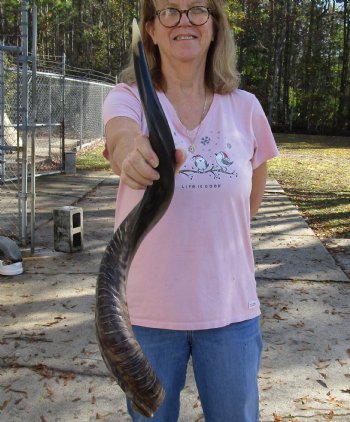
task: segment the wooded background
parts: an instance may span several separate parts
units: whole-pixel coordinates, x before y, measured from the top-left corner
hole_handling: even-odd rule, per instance
[[[226,5],[238,49],[238,66],[242,76],[241,87],[255,93],[262,103],[274,129],[281,131],[298,131],[307,133],[336,134],[350,135],[350,79],[349,72],[350,50],[350,9],[348,0],[227,0]],[[38,52],[41,63],[58,60],[64,51],[68,66],[90,69],[117,76],[128,60],[132,18],[138,16],[138,0],[38,0]],[[13,45],[19,42],[20,20],[20,0],[0,0],[0,42]]]

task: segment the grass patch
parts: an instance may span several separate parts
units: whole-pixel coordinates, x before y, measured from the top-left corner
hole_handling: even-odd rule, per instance
[[[102,154],[104,149],[104,141],[100,142],[84,148],[77,152],[76,161],[76,168],[79,170],[110,170],[110,166],[109,162],[104,158]]]
[[[276,139],[281,155],[269,163],[269,175],[277,180],[282,186],[290,198],[298,207],[300,211],[316,234],[321,237],[337,237],[350,238],[350,138],[300,135],[276,134]]]

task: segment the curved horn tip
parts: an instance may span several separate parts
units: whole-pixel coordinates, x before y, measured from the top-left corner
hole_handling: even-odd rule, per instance
[[[141,35],[139,27],[136,19],[134,17],[132,25],[132,44],[133,48],[135,47],[137,43],[141,40]]]

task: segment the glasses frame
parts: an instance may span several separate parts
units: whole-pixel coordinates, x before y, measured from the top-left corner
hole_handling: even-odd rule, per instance
[[[193,6],[192,8],[186,9],[181,10],[174,7],[170,7],[159,10],[154,11],[154,18],[157,16],[161,25],[167,28],[172,28],[177,26],[180,22],[183,14],[185,14],[188,20],[192,25],[197,26],[201,26],[207,23],[209,19],[209,17],[213,15],[213,11],[212,9],[205,6]],[[200,24],[196,24],[192,22],[189,16],[189,12],[193,9],[198,8],[200,7],[206,10],[208,14],[207,19],[206,21]],[[169,26],[164,24],[161,19],[160,14],[164,11],[169,9],[178,11],[179,13],[179,18],[176,24]]]

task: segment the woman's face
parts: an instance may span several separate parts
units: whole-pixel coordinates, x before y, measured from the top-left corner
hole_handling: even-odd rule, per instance
[[[213,22],[211,15],[205,24],[198,26],[192,25],[184,12],[179,23],[175,27],[169,28],[162,25],[158,17],[151,21],[147,22],[146,29],[154,43],[158,45],[163,64],[167,60],[170,64],[180,62],[188,62],[192,61],[196,63],[205,59],[210,45],[214,38]],[[175,8],[181,10],[186,10],[195,6],[201,6],[208,7],[208,0],[155,0],[154,3],[157,11],[168,8]]]

